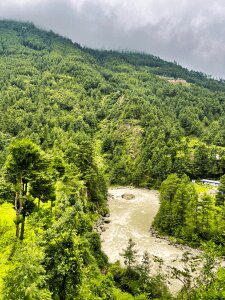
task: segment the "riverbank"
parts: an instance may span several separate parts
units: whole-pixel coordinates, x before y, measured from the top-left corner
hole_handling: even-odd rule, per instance
[[[155,256],[164,262],[164,272],[169,267],[183,268],[185,266],[180,262],[185,252],[189,251],[194,258],[199,255],[201,251],[182,245],[175,245],[166,238],[157,236],[156,234],[151,234],[150,229],[155,216],[159,208],[159,192],[152,190],[135,188],[131,187],[114,187],[109,189],[109,195],[108,202],[110,214],[109,223],[104,223],[104,229],[101,234],[102,248],[108,257],[110,262],[114,263],[119,260],[123,266],[123,260],[120,254],[126,247],[129,238],[132,238],[136,244],[138,252],[137,260],[140,261],[144,252],[148,250],[152,263],[151,271],[154,275],[158,271],[159,265],[155,260]],[[181,285],[177,280],[170,279],[172,292],[176,292],[180,289]],[[123,195],[127,194],[132,195],[129,200],[125,199]]]

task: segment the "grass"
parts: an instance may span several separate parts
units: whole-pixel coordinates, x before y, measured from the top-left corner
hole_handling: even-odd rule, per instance
[[[3,278],[5,275],[9,267],[8,259],[11,253],[15,240],[15,226],[14,222],[15,216],[15,212],[11,203],[4,203],[0,205],[0,299],[2,299]]]
[[[13,226],[14,225],[15,213],[14,208],[13,210],[13,205],[10,203],[4,202],[6,203],[1,204],[0,207],[0,222],[2,222],[9,226]]]
[[[210,190],[213,190],[211,189],[216,188],[214,187],[209,185],[198,183],[194,183],[195,188],[198,194],[202,193],[206,193]]]

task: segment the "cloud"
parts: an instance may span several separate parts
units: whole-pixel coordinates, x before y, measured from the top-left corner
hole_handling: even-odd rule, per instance
[[[215,76],[225,77],[225,2],[221,0],[141,0],[25,0],[0,0],[0,18],[6,18],[32,21],[41,28],[50,29],[70,38],[74,41],[87,46],[97,48],[128,49],[144,51],[161,57],[168,60],[175,60],[182,65],[192,69],[202,71]]]

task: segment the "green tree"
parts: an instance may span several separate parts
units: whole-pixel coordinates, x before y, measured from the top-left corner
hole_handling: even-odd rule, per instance
[[[219,186],[218,191],[216,195],[216,205],[220,206],[224,206],[225,202],[225,175],[223,175],[220,179],[221,185]]]
[[[143,281],[143,285],[145,283],[148,283],[150,276],[150,269],[151,265],[149,253],[146,250],[143,255],[141,265],[140,264],[141,280]]]
[[[172,207],[175,194],[180,183],[180,180],[177,174],[172,174],[168,176],[168,178],[161,184],[160,191],[160,207],[158,212],[155,218],[153,225],[160,230],[165,233],[170,234],[173,232],[173,228],[171,227],[172,217],[173,216],[172,211]]]
[[[133,238],[129,238],[127,248],[120,254],[124,259],[124,263],[130,270],[134,265],[135,267],[136,262],[136,258],[137,250],[135,248],[136,244],[135,243],[132,239]]]
[[[185,221],[183,231],[184,238],[192,242],[197,242],[199,241],[198,236],[199,225],[198,220],[198,205],[199,207],[198,195],[193,184],[189,184],[189,189],[191,196],[188,203],[187,202],[187,207],[185,213]]]
[[[28,205],[28,200],[27,195],[29,186],[34,179],[36,174],[42,170],[45,166],[44,161],[42,157],[43,155],[39,147],[29,140],[27,138],[22,140],[17,140],[11,143],[9,147],[9,152],[5,166],[7,179],[13,184],[15,193],[16,227],[16,236],[23,240],[24,234],[24,229],[25,219],[27,211]],[[20,228],[20,223],[21,225],[21,231]]]
[[[173,233],[173,234],[177,236],[180,236],[181,231],[184,225],[185,219],[185,214],[187,207],[187,205],[191,199],[192,194],[190,194],[189,186],[190,184],[189,180],[187,176],[183,176],[175,194],[172,202],[171,209],[171,214],[172,214],[170,227],[171,225]]]
[[[52,208],[52,204],[55,199],[55,189],[54,185],[55,183],[52,177],[43,173],[40,172],[36,177],[32,184],[31,188],[29,192],[33,197],[38,198],[38,210],[40,207],[40,201],[44,202],[51,201],[51,206]]]
[[[48,300],[52,299],[51,294],[49,290],[47,282],[47,278],[45,270],[42,264],[44,260],[44,255],[43,251],[35,242],[30,242],[25,245],[18,246],[15,254],[13,258],[13,263],[4,280],[4,300],[25,300],[23,299],[32,300]]]
[[[214,212],[213,201],[212,197],[206,194],[204,194],[201,198],[199,202],[199,208],[198,212],[199,226],[198,230],[200,235],[205,239],[209,239],[211,237],[212,233],[212,222],[214,218]]]

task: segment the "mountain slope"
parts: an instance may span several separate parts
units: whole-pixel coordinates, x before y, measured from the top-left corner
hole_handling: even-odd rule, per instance
[[[39,30],[31,24],[1,21],[0,25],[1,35],[0,49],[1,57],[0,67],[1,81],[1,123],[0,128],[2,139],[1,165],[4,163],[5,147],[13,137],[29,137],[44,149],[60,147],[62,151],[66,150],[66,139],[73,140],[76,132],[82,131],[92,137],[96,134],[102,142],[102,153],[105,157],[108,172],[111,182],[150,185],[163,179],[171,172],[186,173],[193,177],[204,176],[217,177],[224,172],[223,160],[215,161],[212,151],[217,152],[222,158],[224,154],[222,147],[214,150],[207,146],[207,171],[201,169],[200,162],[193,158],[193,149],[188,148],[188,140],[181,142],[183,135],[190,139],[194,136],[208,144],[224,146],[225,142],[224,120],[224,83],[209,79],[199,73],[190,72],[174,64],[165,62],[152,56],[142,54],[112,52],[83,49],[78,45],[53,33]],[[181,76],[191,82],[190,87],[179,84],[172,84],[165,78],[157,77],[155,73],[177,77]],[[206,85],[211,89],[205,89],[201,87]]]
[[[106,64],[108,60],[112,60],[113,59],[118,60],[124,63],[130,64],[136,67],[145,67],[152,73],[157,75],[175,78],[184,78],[187,82],[196,84],[203,87],[208,88],[214,91],[225,91],[225,85],[223,79],[215,80],[210,76],[201,72],[191,71],[179,65],[175,62],[174,63],[165,61],[155,56],[149,54],[134,52],[124,51],[100,50],[88,49],[87,47],[86,51],[94,56],[98,61],[102,65]]]

